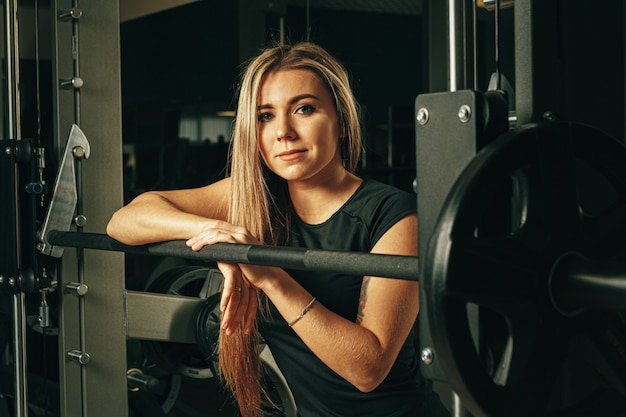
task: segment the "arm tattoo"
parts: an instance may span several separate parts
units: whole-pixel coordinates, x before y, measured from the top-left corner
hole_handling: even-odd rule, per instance
[[[364,310],[366,305],[367,295],[367,288],[371,278],[367,276],[363,278],[362,286],[361,287],[359,303],[357,315],[357,323],[361,323],[363,319],[364,315]]]

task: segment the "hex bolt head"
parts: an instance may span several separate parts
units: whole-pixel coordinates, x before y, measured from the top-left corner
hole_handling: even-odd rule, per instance
[[[542,115],[542,119],[547,122],[550,122],[555,121],[556,118],[553,112],[548,110],[549,111],[545,111]]]
[[[85,215],[77,215],[73,220],[75,225],[79,227],[83,227],[86,225],[87,221],[87,219]]]
[[[425,125],[429,120],[429,113],[427,109],[425,108],[420,108],[416,114],[416,118],[417,122],[421,125]]]
[[[471,108],[467,105],[462,105],[459,109],[458,113],[458,117],[461,122],[466,123],[471,119]]]

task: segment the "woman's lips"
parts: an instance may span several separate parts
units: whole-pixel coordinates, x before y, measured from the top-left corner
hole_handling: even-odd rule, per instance
[[[297,159],[303,154],[307,151],[304,150],[293,150],[289,151],[283,152],[277,155],[279,156],[277,157],[284,161],[291,161]]]

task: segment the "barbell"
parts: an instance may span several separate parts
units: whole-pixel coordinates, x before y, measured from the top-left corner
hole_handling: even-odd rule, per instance
[[[52,230],[47,235],[47,242],[55,246],[74,247],[131,253],[140,255],[173,256],[191,260],[211,262],[216,261],[281,267],[290,269],[335,272],[356,275],[368,275],[411,280],[417,280],[418,270],[418,258],[411,256],[375,254],[345,251],[336,251],[288,247],[278,247],[258,245],[221,243],[207,246],[196,252],[187,247],[183,241],[169,241],[137,246],[126,245],[103,234],[78,232],[67,232]]]
[[[612,340],[594,339],[597,346],[611,344],[616,356],[609,359],[616,370],[619,390],[626,385],[626,334],[623,321],[614,319],[617,311],[626,309],[626,246],[623,241],[626,231],[626,151],[622,145],[596,129],[581,124],[554,122],[522,127],[502,135],[484,147],[469,163],[450,190],[427,248],[421,248],[421,288],[428,301],[428,321],[419,325],[430,327],[433,346],[428,346],[431,356],[424,366],[435,356],[453,387],[469,410],[477,416],[513,416],[546,415],[568,341],[575,332],[591,332],[589,325],[611,322]],[[51,230],[46,237],[51,245],[185,258],[196,260],[268,265],[301,270],[333,271],[347,274],[418,280],[418,257],[236,244],[215,244],[194,253],[181,240],[138,246],[127,246],[105,235]],[[480,334],[473,330],[476,315],[482,327]]]

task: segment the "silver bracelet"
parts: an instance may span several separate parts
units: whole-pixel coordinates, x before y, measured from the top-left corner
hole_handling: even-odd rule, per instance
[[[316,300],[316,297],[313,297],[313,298],[309,303],[297,316],[294,320],[288,323],[288,326],[291,327],[303,317],[311,308]]]

